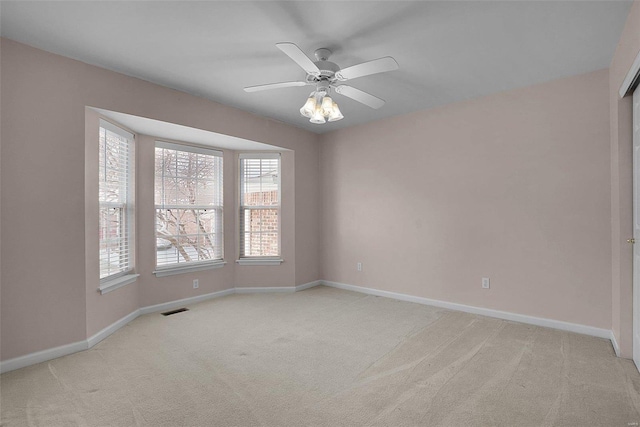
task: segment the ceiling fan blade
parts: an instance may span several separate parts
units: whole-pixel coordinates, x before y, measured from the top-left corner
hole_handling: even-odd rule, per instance
[[[246,87],[244,89],[245,92],[255,92],[265,90],[275,89],[289,87],[295,87],[306,86],[308,82],[296,81],[290,82],[285,82],[269,84],[252,86]]]
[[[340,80],[343,81],[356,78],[379,73],[391,71],[395,70],[399,68],[398,64],[393,57],[385,57],[366,62],[342,69],[336,73],[336,77]]]
[[[316,75],[320,73],[319,69],[309,57],[305,55],[303,51],[299,47],[293,43],[285,42],[287,43],[277,43],[276,46],[287,55],[309,74]]]
[[[382,107],[385,103],[385,101],[370,94],[350,86],[346,85],[340,85],[335,87],[335,91],[340,94],[344,96],[348,97],[368,106],[374,109],[378,109]]]

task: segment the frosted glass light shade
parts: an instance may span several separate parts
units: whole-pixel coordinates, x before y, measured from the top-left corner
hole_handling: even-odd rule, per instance
[[[333,102],[331,114],[329,116],[328,121],[331,122],[340,120],[344,118],[337,104],[338,103]]]
[[[322,112],[325,117],[326,117],[332,114],[334,104],[335,104],[331,98],[329,96],[325,96],[322,101],[321,108],[322,108]]]
[[[312,94],[307,100],[300,110],[301,115],[305,117],[310,118],[312,117],[315,111],[316,107],[316,102],[314,94]]]
[[[316,107],[312,117],[311,116],[310,122],[316,124],[323,124],[325,123],[325,119],[320,105],[316,105]]]

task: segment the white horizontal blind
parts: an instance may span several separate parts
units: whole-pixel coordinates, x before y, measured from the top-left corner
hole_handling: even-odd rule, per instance
[[[134,248],[132,232],[133,208],[132,188],[133,184],[133,144],[134,138],[132,134],[104,120],[100,120],[99,137],[99,239],[100,279],[104,281],[127,273],[134,269],[133,254]]]
[[[240,258],[280,257],[280,209],[281,201],[280,178],[280,153],[268,153],[264,154],[241,154],[240,159]]]
[[[204,148],[157,141],[155,151],[155,194],[156,216],[156,267],[163,268],[210,262],[223,259],[223,161],[222,152]]]

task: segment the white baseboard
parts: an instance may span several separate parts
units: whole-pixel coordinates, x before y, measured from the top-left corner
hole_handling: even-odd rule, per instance
[[[215,298],[233,294],[285,292],[294,292],[320,285],[320,280],[292,287],[241,287],[228,289],[211,293],[140,308],[127,315],[85,340],[53,348],[32,353],[12,359],[0,362],[0,373],[11,371],[71,354],[91,348],[139,316],[156,312],[169,310]]]
[[[239,294],[262,293],[287,293],[291,292],[292,293],[296,291],[295,287],[235,287],[235,293]]]
[[[141,315],[147,314],[155,312],[175,309],[185,305],[193,304],[207,300],[224,296],[233,294],[235,292],[234,288],[224,290],[215,292],[182,299],[140,308],[139,310]]]
[[[323,280],[322,284],[336,288],[405,301],[475,314],[539,326],[577,333],[611,340],[612,334],[611,330],[584,325],[549,319],[490,309],[425,298],[404,294],[386,291]]]
[[[296,286],[295,289],[296,292],[311,288],[322,284],[322,282],[321,280],[317,280],[317,281],[310,282]]]
[[[40,363],[88,349],[87,340],[81,341],[61,346],[32,353],[4,361],[0,362],[0,373],[4,373],[32,365]]]
[[[91,348],[127,324],[132,321],[140,315],[140,309],[138,309],[127,315],[110,325],[103,329],[86,340],[87,344],[87,348]]]
[[[617,357],[620,357],[620,351],[619,346],[615,337],[615,335],[613,331],[610,331],[610,339],[614,350]]]
[[[235,293],[239,294],[260,293],[289,293],[296,292],[311,288],[322,284],[321,279],[316,281],[310,282],[292,287],[235,287]]]

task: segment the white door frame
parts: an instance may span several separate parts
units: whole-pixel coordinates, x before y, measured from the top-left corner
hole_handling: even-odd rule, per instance
[[[640,90],[636,89],[633,94],[633,183],[633,241],[633,278],[632,300],[633,302],[632,332],[633,336],[633,359],[639,371],[640,369]]]
[[[633,313],[632,319],[633,351],[633,360],[640,372],[640,87],[636,87],[640,78],[640,51],[627,74],[619,90],[619,94],[621,98],[633,93],[633,200],[633,237],[630,241],[634,243],[639,242],[633,245],[633,286],[632,291]]]

